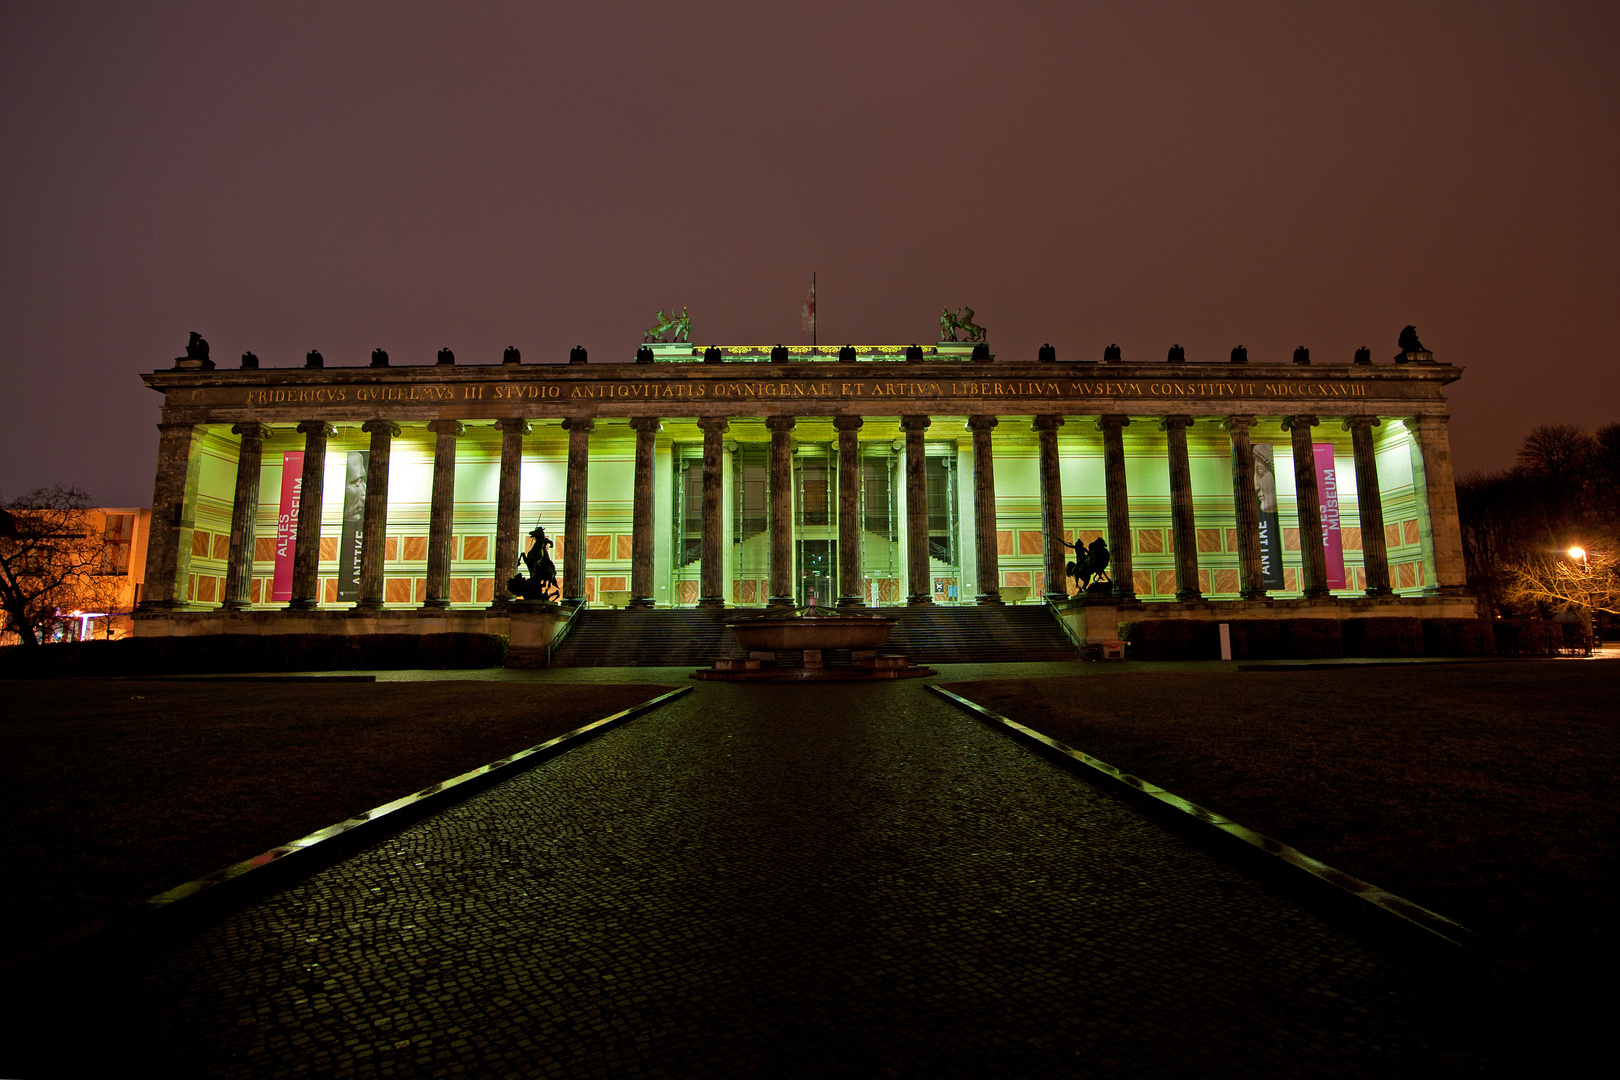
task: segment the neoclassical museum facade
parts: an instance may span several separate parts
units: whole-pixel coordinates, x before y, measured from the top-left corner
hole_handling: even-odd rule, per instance
[[[435,626],[500,632],[508,611],[506,584],[537,525],[550,536],[563,600],[636,607],[1037,603],[1096,612],[1078,621],[1089,637],[1114,636],[1119,619],[1393,614],[1473,615],[1464,578],[1443,388],[1462,372],[1417,351],[1381,363],[1185,363],[978,359],[967,344],[921,347],[644,346],[633,363],[523,363],[513,349],[502,363],[391,366],[380,352],[370,365],[228,368],[194,357],[143,377],[164,399],[139,634],[322,631],[362,633]],[[1099,536],[1110,549],[1109,584],[1076,598],[1064,564]]]

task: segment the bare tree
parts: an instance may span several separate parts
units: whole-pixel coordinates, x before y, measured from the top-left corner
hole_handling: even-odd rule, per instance
[[[60,485],[28,492],[8,502],[0,512],[0,607],[4,616],[4,630],[15,634],[25,645],[39,644],[42,632],[57,620],[60,611],[75,608],[104,607],[116,598],[116,579],[103,573],[107,563],[108,543],[92,512],[88,496],[81,489]]]

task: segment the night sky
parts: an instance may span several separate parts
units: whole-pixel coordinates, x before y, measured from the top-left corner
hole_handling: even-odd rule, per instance
[[[138,374],[169,366],[195,328],[227,368],[248,348],[267,366],[295,366],[314,347],[333,365],[360,364],[379,345],[399,364],[428,364],[444,344],[464,363],[492,363],[513,343],[529,362],[562,361],[577,342],[596,360],[628,360],[657,308],[688,305],[697,343],[800,343],[800,307],[813,270],[819,273],[822,343],[934,341],[940,306],[974,306],[999,359],[1033,360],[1043,340],[1071,359],[1119,342],[1127,359],[1160,360],[1175,342],[1197,363],[1245,343],[1253,361],[1285,361],[1300,343],[1319,361],[1344,362],[1363,343],[1386,362],[1407,322],[1439,357],[1468,369],[1449,394],[1458,471],[1504,467],[1532,425],[1620,420],[1620,217],[1617,213],[1620,7],[1613,4],[630,4],[91,4],[7,2],[0,6],[0,372],[0,498],[55,481],[81,485],[101,505],[150,504],[160,401]]]

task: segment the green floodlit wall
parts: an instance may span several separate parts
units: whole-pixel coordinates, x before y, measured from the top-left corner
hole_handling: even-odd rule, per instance
[[[457,451],[451,606],[483,608],[494,594],[494,528],[499,476],[500,433],[485,425],[470,425]],[[993,434],[1000,586],[1044,593],[1037,438],[1021,418],[1007,417]],[[587,595],[629,589],[634,436],[626,427],[605,425],[593,436],[589,474]],[[1151,420],[1137,420],[1124,430],[1136,591],[1146,600],[1168,600],[1175,592],[1166,439]],[[399,609],[422,603],[434,438],[423,429],[406,427],[394,442],[390,473],[385,605]],[[1235,598],[1237,560],[1229,440],[1217,423],[1201,419],[1188,433],[1202,592],[1216,599]],[[1400,420],[1386,420],[1373,430],[1393,585],[1402,595],[1421,595],[1433,582],[1413,479],[1414,438]],[[198,605],[217,603],[222,591],[239,441],[225,428],[206,428],[200,441],[194,539],[184,596]],[[520,538],[539,522],[554,539],[559,570],[570,556],[562,544],[568,434],[554,421],[541,421],[526,440],[521,475]],[[1106,530],[1101,438],[1091,417],[1071,417],[1058,434],[1065,531],[1086,541]],[[654,477],[655,597],[660,604],[691,600],[698,567],[678,567],[673,553],[674,444],[667,433],[658,438]],[[284,451],[303,449],[303,437],[280,427],[263,446],[253,596],[258,607],[278,607],[268,601]],[[369,448],[369,438],[355,428],[343,428],[329,444],[323,500],[319,602],[336,608],[335,593],[346,453]],[[1347,586],[1340,595],[1354,595],[1365,588],[1351,439],[1337,419],[1313,429],[1313,442],[1334,444],[1346,551]],[[971,441],[956,439],[956,566],[931,560],[931,577],[954,579],[963,603],[981,591],[974,558]],[[736,544],[730,453],[725,456],[723,555],[728,605],[737,601],[740,581],[753,579],[757,604],[768,579],[768,532]],[[906,593],[904,471],[896,471],[895,539],[862,530],[864,576],[902,603]],[[1301,594],[1291,442],[1276,420],[1258,422],[1251,437],[1276,447],[1279,508],[1285,539],[1286,598]],[[951,453],[948,442],[929,441],[930,453]]]

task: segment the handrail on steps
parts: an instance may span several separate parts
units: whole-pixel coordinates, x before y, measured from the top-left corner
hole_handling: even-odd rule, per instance
[[[1078,651],[1082,649],[1082,644],[1073,628],[1063,616],[1052,599],[1046,599],[1045,604],[1046,608],[1058,624],[1074,648]]]
[[[581,598],[573,608],[565,621],[555,634],[548,645],[547,652],[546,666],[550,667],[555,653],[569,633],[580,615],[588,605],[588,601]]]

